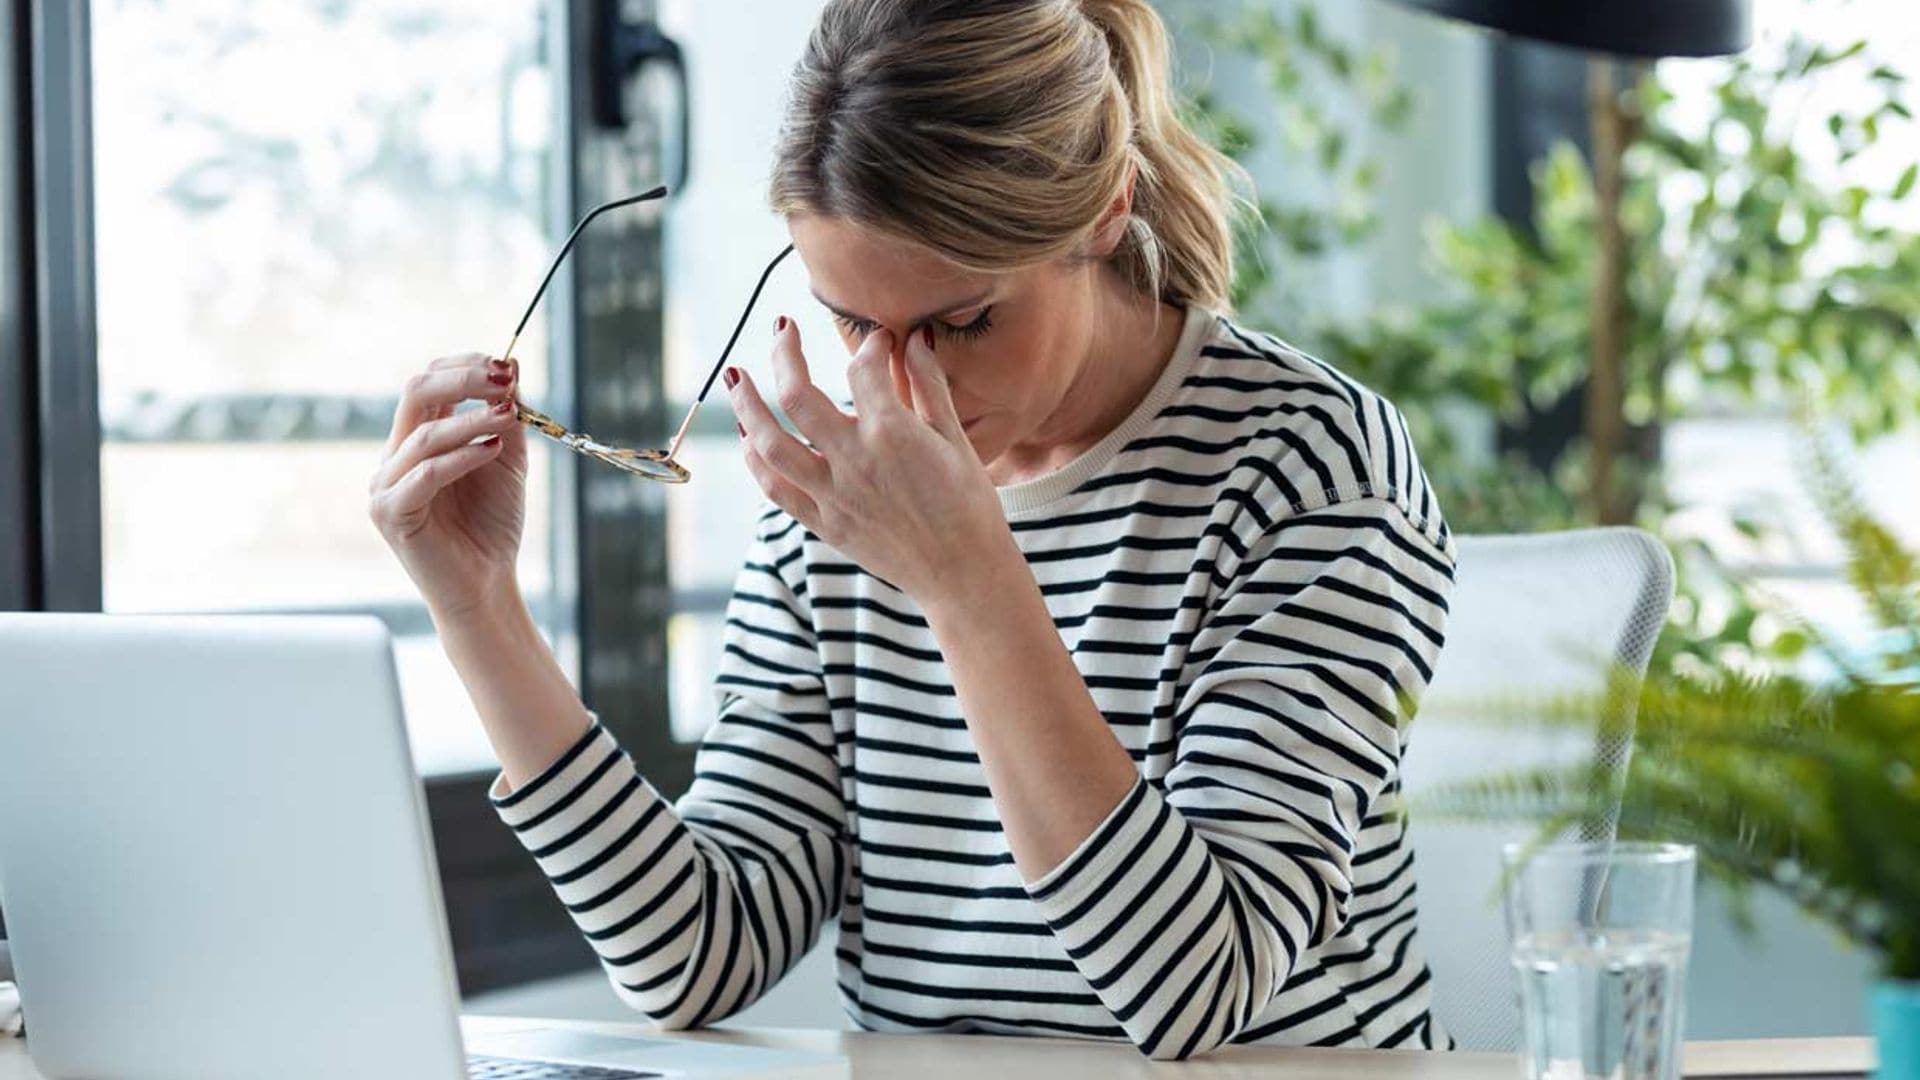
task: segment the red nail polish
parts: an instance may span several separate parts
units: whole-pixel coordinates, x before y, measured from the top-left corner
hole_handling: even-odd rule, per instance
[[[497,433],[488,436],[480,440],[478,444],[483,447],[491,447],[500,442],[501,436]]]
[[[740,375],[737,369],[731,366],[726,369],[724,377],[725,385],[730,389],[737,385],[740,379]]]
[[[737,422],[736,427],[740,437],[744,438],[746,435],[743,425]]]
[[[492,384],[503,386],[509,385],[512,381],[512,377],[509,373],[498,371],[488,373],[488,379]]]
[[[514,402],[508,398],[495,403],[492,407],[492,412],[498,415],[505,416],[514,410]]]
[[[505,360],[497,358],[489,359],[489,366],[493,371],[505,372],[509,370],[510,366]]]
[[[788,318],[782,315],[777,317],[775,325],[775,333],[781,333],[786,330],[788,323]]]
[[[922,328],[922,332],[923,340],[928,350],[933,351],[935,342],[933,328],[929,325]]]

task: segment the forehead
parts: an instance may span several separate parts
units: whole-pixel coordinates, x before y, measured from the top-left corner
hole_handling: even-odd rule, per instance
[[[830,305],[855,315],[886,322],[905,322],[946,312],[959,305],[975,301],[1009,275],[981,273],[960,268],[930,250],[840,219],[813,215],[796,215],[788,221],[796,252],[807,267],[814,294]]]

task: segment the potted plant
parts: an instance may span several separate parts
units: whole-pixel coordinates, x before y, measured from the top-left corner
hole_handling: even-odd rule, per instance
[[[1538,821],[1543,841],[1578,823],[1615,815],[1620,838],[1682,841],[1697,846],[1702,871],[1729,884],[1738,898],[1754,887],[1775,889],[1877,958],[1883,976],[1871,999],[1883,1077],[1920,1077],[1920,558],[1868,513],[1831,453],[1814,442],[1810,470],[1821,507],[1846,544],[1851,581],[1872,613],[1880,633],[1864,657],[1802,621],[1799,628],[1830,671],[1801,673],[1719,671],[1710,673],[1657,672],[1645,680],[1615,679],[1612,691],[1588,698],[1493,705],[1490,722],[1604,726],[1610,717],[1637,715],[1628,766],[1613,773],[1584,762],[1498,775],[1446,787],[1414,806],[1413,812],[1477,819]],[[1631,714],[1612,707],[1623,691],[1637,698]]]

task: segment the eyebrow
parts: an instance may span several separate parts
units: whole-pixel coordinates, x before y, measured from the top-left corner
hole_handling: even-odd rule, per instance
[[[988,288],[974,296],[938,308],[909,321],[909,326],[917,326],[939,316],[965,310],[983,303],[992,294],[992,289]],[[857,315],[842,308],[810,289],[811,293],[815,299],[830,311],[848,321],[873,321],[864,316]]]

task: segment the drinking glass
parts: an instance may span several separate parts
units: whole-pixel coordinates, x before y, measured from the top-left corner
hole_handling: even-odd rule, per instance
[[[1502,852],[1507,871],[1505,909],[1524,1027],[1523,1075],[1533,1080],[1672,1080],[1679,1077],[1685,977],[1691,938],[1696,852],[1689,844],[1568,842],[1536,847],[1509,843]]]

